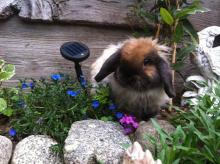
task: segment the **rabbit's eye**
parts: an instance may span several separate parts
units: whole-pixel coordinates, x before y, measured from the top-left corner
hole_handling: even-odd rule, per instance
[[[144,64],[145,66],[149,64],[150,64],[151,60],[149,59],[144,59]]]

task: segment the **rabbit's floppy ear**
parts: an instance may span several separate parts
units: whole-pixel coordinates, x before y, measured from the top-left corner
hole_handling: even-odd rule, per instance
[[[98,83],[99,82],[104,79],[104,78],[110,74],[115,71],[119,64],[120,60],[120,50],[118,50],[113,54],[105,61],[97,75],[96,74],[95,79]]]
[[[164,89],[167,95],[171,98],[175,97],[175,93],[172,83],[172,79],[171,70],[168,64],[165,60],[161,58],[157,66],[159,71],[160,76],[163,84],[164,84]]]

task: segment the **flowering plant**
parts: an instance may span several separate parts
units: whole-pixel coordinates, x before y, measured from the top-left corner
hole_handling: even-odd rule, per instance
[[[11,128],[8,133],[12,137],[19,139],[31,134],[46,134],[57,140],[61,147],[62,146],[70,128],[73,122],[89,118],[98,119],[105,121],[120,121],[125,130],[125,135],[133,132],[138,125],[134,117],[125,115],[119,111],[110,96],[110,91],[109,87],[100,86],[95,95],[89,95],[85,87],[89,88],[91,86],[84,81],[83,86],[76,80],[66,75],[57,74],[53,74],[50,80],[40,79],[42,80],[32,80],[31,82],[23,81],[19,84],[19,97],[17,103],[17,108],[15,117],[12,118],[11,123]]]
[[[31,134],[45,134],[49,135],[55,139],[60,143],[63,143],[64,140],[72,123],[76,121],[84,119],[86,116],[90,99],[87,95],[83,90],[78,82],[74,79],[66,75],[58,74],[51,75],[51,80],[42,79],[40,80],[33,80],[29,82],[26,80],[21,81],[19,85],[20,89],[19,92],[19,97],[17,103],[17,107],[16,114],[11,121],[11,125],[16,132],[16,135],[19,139]]]
[[[130,115],[124,115],[119,121],[124,128],[124,133],[127,134],[133,133],[138,127],[139,126],[137,121],[135,117]]]

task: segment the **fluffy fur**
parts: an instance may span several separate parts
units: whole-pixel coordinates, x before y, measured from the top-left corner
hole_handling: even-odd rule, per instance
[[[112,94],[115,99],[116,103],[120,109],[130,113],[134,115],[139,119],[143,119],[145,120],[156,115],[160,108],[168,99],[167,92],[170,97],[174,96],[171,80],[171,76],[170,69],[165,57],[169,50],[167,47],[157,44],[157,41],[150,38],[140,38],[138,39],[132,38],[116,45],[110,45],[96,61],[92,64],[91,69],[91,80],[94,87],[98,85],[97,81],[103,84],[110,84],[112,90]]]

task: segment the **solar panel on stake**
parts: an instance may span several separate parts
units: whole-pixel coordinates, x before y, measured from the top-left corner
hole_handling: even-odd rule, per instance
[[[89,49],[85,44],[78,42],[66,42],[61,46],[60,51],[61,55],[66,59],[74,62],[75,64],[75,69],[77,76],[78,80],[83,88],[85,88],[84,81],[85,83],[85,78],[82,71],[80,63],[81,62],[88,58],[90,54],[90,50]]]

